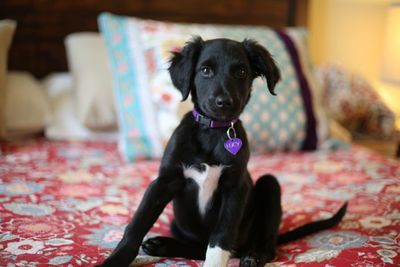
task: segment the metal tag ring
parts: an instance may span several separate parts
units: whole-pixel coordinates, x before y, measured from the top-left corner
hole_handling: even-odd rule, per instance
[[[229,139],[233,139],[236,138],[236,132],[234,128],[234,123],[232,122],[230,127],[229,127],[227,131],[227,135]],[[233,137],[232,138],[231,133],[233,133]]]

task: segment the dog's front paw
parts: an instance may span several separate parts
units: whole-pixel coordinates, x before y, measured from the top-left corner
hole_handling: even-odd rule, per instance
[[[159,237],[154,237],[148,239],[142,243],[142,250],[147,254],[151,256],[168,256],[169,238],[158,236]]]
[[[240,267],[253,267],[262,266],[259,263],[259,259],[249,256],[246,256],[246,257],[241,258],[240,263]]]
[[[269,254],[271,253],[249,253],[248,255],[241,258],[240,261],[240,267],[262,267],[268,262],[272,261],[275,257],[275,253]]]

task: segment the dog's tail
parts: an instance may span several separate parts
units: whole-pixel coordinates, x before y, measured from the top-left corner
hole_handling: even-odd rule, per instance
[[[317,232],[323,230],[336,226],[341,220],[345,215],[348,203],[346,202],[334,215],[330,218],[309,223],[289,231],[285,233],[279,234],[277,244],[284,244],[301,238],[306,236]]]

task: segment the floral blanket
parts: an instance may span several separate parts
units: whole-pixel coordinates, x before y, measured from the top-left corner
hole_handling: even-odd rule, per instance
[[[123,162],[118,155],[116,144],[95,142],[52,142],[41,139],[21,144],[2,143],[1,147],[0,164],[0,266],[92,266],[106,258],[122,236],[123,230],[139,203],[147,184],[156,177],[160,161],[141,161],[134,164]],[[318,233],[298,241],[279,247],[277,259],[267,266],[400,266],[400,161],[386,158],[358,147],[350,147],[332,151],[322,150],[310,153],[283,153],[256,155],[251,158],[249,168],[254,178],[266,173],[274,173],[282,184],[284,217],[281,232],[310,221],[330,216],[347,200],[349,201],[348,213],[338,227]],[[157,259],[141,256],[135,264],[160,267],[169,266],[201,266],[203,262],[183,259]],[[168,206],[148,235],[169,234],[168,225],[172,218],[172,206]],[[238,259],[232,259],[229,266],[238,266]]]

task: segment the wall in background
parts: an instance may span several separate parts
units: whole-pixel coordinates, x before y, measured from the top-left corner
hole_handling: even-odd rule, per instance
[[[312,0],[310,3],[310,41],[312,61],[317,64],[328,62],[339,63],[343,65],[359,72],[367,77],[374,78],[379,75],[382,53],[384,29],[385,27],[386,9],[389,2],[384,0]]]
[[[375,87],[384,100],[396,113],[400,115],[400,86],[396,87],[385,84],[380,79],[380,69],[382,61],[383,50],[383,42],[385,27],[387,8],[391,1],[389,0],[310,0],[309,12],[310,48],[311,58],[314,64],[333,63],[338,63],[351,70],[360,73],[370,81]]]

